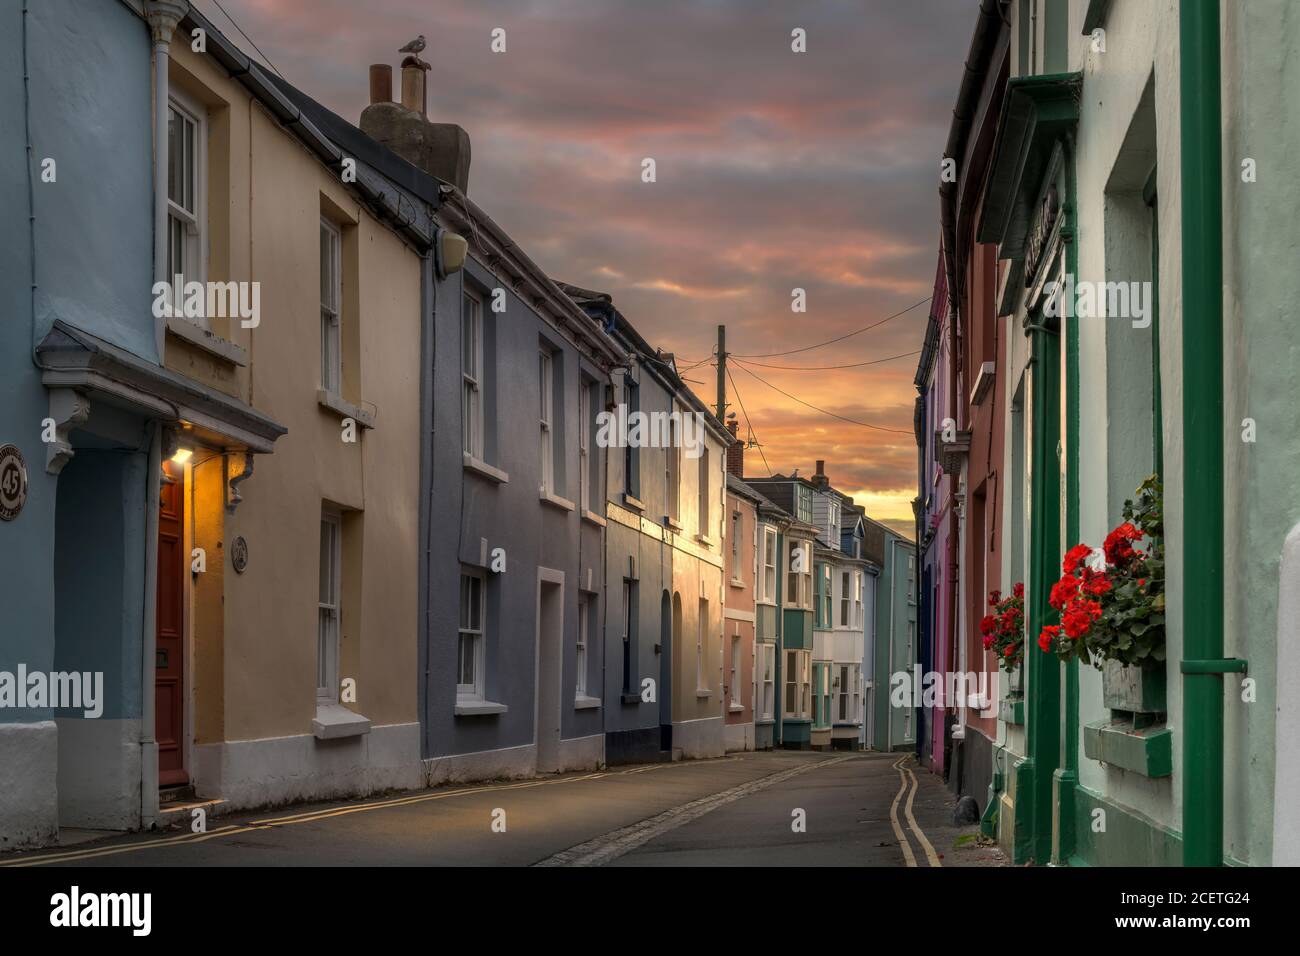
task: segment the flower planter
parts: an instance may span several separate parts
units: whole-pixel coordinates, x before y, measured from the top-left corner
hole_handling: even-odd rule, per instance
[[[1103,697],[1105,706],[1110,709],[1143,714],[1165,713],[1167,709],[1166,696],[1166,671],[1164,666],[1149,668],[1122,664],[1116,661],[1109,660],[1104,663],[1102,674]]]

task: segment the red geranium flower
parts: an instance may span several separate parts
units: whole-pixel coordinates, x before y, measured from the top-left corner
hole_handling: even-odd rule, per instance
[[[1049,605],[1059,610],[1077,596],[1079,581],[1071,575],[1067,574],[1060,579],[1052,588],[1049,597]]]
[[[1073,574],[1083,560],[1090,555],[1092,550],[1088,545],[1080,543],[1070,549],[1064,557],[1062,568],[1063,572],[1068,575]]]
[[[1013,586],[1013,594],[1015,598],[1022,599],[1024,595],[1024,584],[1019,582]]]
[[[1139,540],[1145,535],[1130,522],[1124,522],[1117,527],[1106,537],[1103,548],[1107,561],[1113,565],[1124,564],[1135,555],[1132,542]]]
[[[1043,628],[1038,639],[1038,644],[1041,650],[1045,652],[1050,652],[1053,643],[1059,635],[1060,627],[1055,625],[1050,625]]]

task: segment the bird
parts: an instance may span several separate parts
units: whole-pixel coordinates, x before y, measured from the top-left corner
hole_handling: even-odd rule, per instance
[[[409,42],[400,48],[397,52],[405,53],[418,54],[426,48],[426,41],[425,37],[422,33],[416,39]]]

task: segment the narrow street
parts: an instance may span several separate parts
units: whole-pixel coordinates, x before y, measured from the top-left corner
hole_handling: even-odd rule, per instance
[[[0,856],[0,866],[285,866],[289,865],[678,866],[828,865],[835,866],[944,866],[997,865],[1003,860],[996,848],[976,846],[977,827],[951,826],[952,798],[937,776],[917,770],[910,755],[775,751],[739,754],[717,759],[613,768],[605,771],[396,794],[371,800],[309,805],[213,819],[203,834],[186,829],[92,839],[48,851]]]

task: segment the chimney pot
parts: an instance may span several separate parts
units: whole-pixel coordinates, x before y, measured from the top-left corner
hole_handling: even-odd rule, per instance
[[[369,69],[370,104],[392,102],[392,68],[390,64],[372,64]]]
[[[401,66],[402,71],[401,86],[401,105],[405,108],[422,116],[426,115],[426,66],[413,57],[406,57]]]

